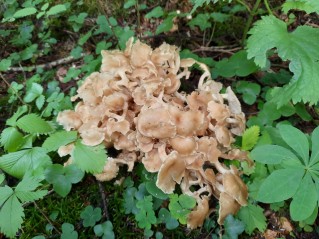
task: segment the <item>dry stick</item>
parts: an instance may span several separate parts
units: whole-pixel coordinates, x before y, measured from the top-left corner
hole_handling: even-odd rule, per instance
[[[12,89],[12,90],[19,100],[23,105],[27,105],[26,104],[23,100],[19,95],[17,91],[12,87],[11,87],[10,83],[6,80],[2,74],[0,72],[0,75],[1,79],[5,82],[8,87]]]
[[[35,204],[36,209],[40,211],[40,212],[44,217],[52,226],[60,235],[62,233],[55,227],[53,223],[46,215],[38,206],[35,201],[34,203],[33,201],[34,206]]]
[[[106,193],[101,182],[97,181],[99,187],[99,191],[101,195],[102,199],[103,207],[103,217],[104,217],[108,220],[110,220],[108,211],[107,204]]]
[[[219,47],[201,47],[198,49],[196,49],[192,51],[193,53],[198,52],[205,51],[214,52],[218,52],[225,53],[234,54],[234,52],[242,49],[242,47],[237,47],[230,49],[223,49],[224,47],[223,48]]]
[[[66,64],[71,62],[75,60],[78,60],[73,57],[73,56],[69,56],[64,58],[45,64],[43,64],[27,67],[21,67],[23,66],[17,67],[11,67],[7,70],[9,71],[18,72],[33,71],[37,69],[37,68],[50,69],[51,69],[57,66],[62,64]],[[87,55],[86,53],[82,53],[81,56],[82,57]]]

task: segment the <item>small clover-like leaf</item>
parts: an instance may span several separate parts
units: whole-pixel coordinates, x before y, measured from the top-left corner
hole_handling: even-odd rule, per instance
[[[72,224],[68,223],[63,223],[62,226],[62,230],[61,239],[76,239],[78,238],[78,234],[77,231],[74,230],[74,226]]]
[[[113,230],[113,226],[111,222],[109,221],[105,221],[104,223],[94,226],[94,232],[96,236],[101,237],[103,238],[101,239],[115,239],[115,235]]]
[[[83,226],[86,227],[93,227],[96,223],[97,222],[102,218],[101,209],[102,208],[94,208],[90,205],[91,206],[87,206],[81,213],[81,215],[80,215],[83,220]]]
[[[152,196],[145,196],[143,200],[139,200],[136,204],[136,207],[139,209],[135,216],[136,219],[140,228],[150,229],[152,224],[155,224],[156,222],[155,211],[154,213],[153,207]]]
[[[196,200],[193,198],[187,195],[181,195],[179,196],[175,194],[171,194],[170,197],[169,209],[171,214],[173,218],[177,219],[181,224],[186,224],[187,220],[187,217],[191,211],[190,209],[192,209],[196,204]]]

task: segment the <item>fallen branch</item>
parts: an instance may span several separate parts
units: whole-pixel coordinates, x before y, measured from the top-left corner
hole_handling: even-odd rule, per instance
[[[9,67],[8,71],[19,72],[28,72],[36,70],[37,68],[50,69],[51,69],[59,65],[66,64],[74,61],[80,58],[74,58],[73,56],[69,56],[64,58],[44,64],[37,65],[26,67],[21,67],[23,66],[17,67]],[[87,55],[86,53],[82,53],[81,56],[82,57],[86,56]]]

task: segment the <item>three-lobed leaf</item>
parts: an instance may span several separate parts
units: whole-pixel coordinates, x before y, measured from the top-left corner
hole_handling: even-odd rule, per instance
[[[113,230],[113,226],[111,221],[105,221],[104,223],[96,225],[94,228],[94,232],[96,236],[101,237],[103,238],[101,239],[115,239],[115,235]]]
[[[251,204],[246,205],[248,206],[242,207],[241,207],[238,213],[238,218],[246,224],[245,230],[250,236],[256,227],[260,232],[265,230],[267,225],[266,220],[267,220],[263,212],[263,210],[260,206]]]
[[[89,205],[82,211],[80,216],[83,220],[83,226],[86,227],[92,227],[98,222],[102,217],[101,211],[102,212],[101,208],[94,208],[90,205]]]

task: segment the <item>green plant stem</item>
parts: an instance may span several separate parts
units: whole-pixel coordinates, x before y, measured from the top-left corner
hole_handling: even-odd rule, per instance
[[[9,89],[10,87],[19,100],[23,105],[27,105],[23,100],[15,89],[11,87],[10,83],[6,80],[2,74],[0,72],[0,76],[1,78],[5,83],[8,87]]]
[[[259,6],[261,2],[261,0],[257,0],[251,12],[250,13],[249,17],[245,26],[244,31],[242,38],[242,44],[243,46],[246,40],[247,34],[252,23],[254,16],[255,16]]]
[[[270,15],[273,15],[273,13],[269,5],[268,0],[264,0],[264,3],[267,10]]]
[[[250,8],[246,3],[241,0],[236,0],[237,2],[245,7],[249,13],[251,13],[251,9]]]

